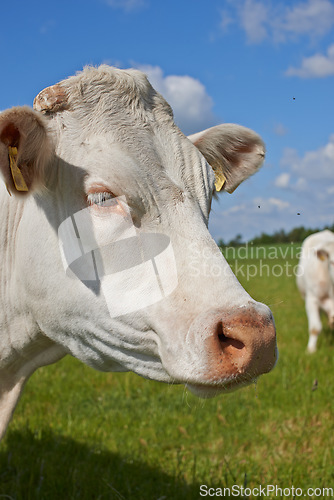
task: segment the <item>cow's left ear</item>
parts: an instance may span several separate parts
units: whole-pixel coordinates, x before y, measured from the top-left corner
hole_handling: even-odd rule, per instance
[[[234,124],[222,124],[192,135],[188,137],[200,151],[214,170],[216,177],[216,191],[223,189],[230,193],[234,191],[238,186],[243,181],[258,170],[264,161],[265,153],[265,146],[260,136],[250,129]]]
[[[43,116],[37,112],[28,107],[16,107],[0,113],[0,170],[9,192],[15,194],[27,194],[36,189],[44,183],[45,168],[48,164],[52,154],[52,147],[47,131]]]

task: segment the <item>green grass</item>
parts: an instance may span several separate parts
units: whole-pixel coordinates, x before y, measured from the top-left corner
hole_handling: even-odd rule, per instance
[[[320,339],[317,353],[311,356],[306,354],[307,336],[307,323],[303,305],[292,276],[280,275],[274,266],[287,264],[281,254],[287,246],[280,245],[281,250],[275,258],[267,251],[260,260],[251,255],[250,249],[230,261],[244,287],[256,299],[270,305],[275,317],[280,355],[276,368],[269,374],[260,378],[257,384],[212,400],[199,400],[180,386],[170,386],[145,380],[133,374],[106,374],[96,372],[69,357],[57,364],[41,369],[29,380],[5,438],[0,446],[0,498],[20,500],[61,499],[191,500],[200,498],[200,484],[221,488],[242,485],[252,488],[269,484],[283,488],[298,487],[305,493],[307,488],[334,487],[334,389],[333,385],[334,363],[334,339],[326,326]],[[247,280],[247,267],[254,264],[264,271]],[[294,246],[287,261],[295,267],[298,248]],[[265,498],[282,498],[274,495]]]

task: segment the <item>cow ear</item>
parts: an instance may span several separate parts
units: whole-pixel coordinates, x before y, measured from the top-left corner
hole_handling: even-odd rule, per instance
[[[238,186],[243,181],[258,170],[264,161],[265,153],[265,146],[260,136],[250,129],[234,124],[223,124],[208,129],[188,137],[200,151],[213,169],[216,176],[216,191],[223,189],[231,194]]]
[[[0,170],[9,192],[15,194],[26,194],[41,187],[44,183],[44,178],[45,168],[51,158],[52,148],[48,135],[44,119],[41,114],[27,107],[16,107],[0,113]]]
[[[322,261],[326,261],[329,257],[329,255],[327,251],[323,249],[318,249],[316,253],[317,254],[317,258]]]

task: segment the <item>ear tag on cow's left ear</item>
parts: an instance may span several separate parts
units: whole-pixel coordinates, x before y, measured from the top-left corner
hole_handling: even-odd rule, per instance
[[[24,192],[28,192],[28,188],[25,181],[23,176],[17,164],[17,156],[18,154],[17,149],[18,148],[9,146],[8,148],[9,152],[10,167],[13,180],[15,187],[18,191]]]
[[[217,192],[221,191],[226,182],[226,178],[224,174],[220,172],[215,171],[215,188]]]

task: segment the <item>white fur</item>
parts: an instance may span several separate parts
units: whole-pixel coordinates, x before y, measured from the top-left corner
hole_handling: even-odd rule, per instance
[[[316,352],[317,340],[322,329],[322,325],[320,315],[320,309],[326,312],[331,326],[334,322],[334,235],[331,231],[325,230],[314,234],[305,239],[302,249],[297,276],[297,284],[301,293],[305,299],[305,304],[308,321],[309,341],[307,349],[311,353]]]

